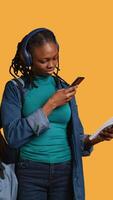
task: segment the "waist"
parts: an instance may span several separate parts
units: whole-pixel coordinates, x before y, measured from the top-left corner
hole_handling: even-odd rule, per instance
[[[58,123],[50,122],[50,128],[54,128],[65,129],[67,128],[67,122],[66,124],[62,123]]]

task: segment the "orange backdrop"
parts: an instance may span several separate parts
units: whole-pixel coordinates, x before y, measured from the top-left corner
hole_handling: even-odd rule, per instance
[[[113,107],[112,109],[113,97],[112,91],[113,83],[113,61],[112,57],[113,49],[113,31],[112,27],[113,17],[113,4],[112,0],[97,0],[93,1],[87,0],[69,0],[57,0],[56,2],[52,0],[45,1],[33,0],[16,1],[12,0],[8,1],[1,1],[0,10],[1,29],[0,34],[0,66],[1,70],[0,75],[0,98],[1,100],[4,85],[11,77],[8,72],[11,61],[15,53],[17,44],[25,34],[38,27],[46,27],[52,29],[56,35],[60,45],[60,60],[61,70],[60,75],[70,83],[79,75],[87,77],[79,87],[76,96],[79,107],[80,118],[81,118],[86,133],[93,133],[104,121],[113,116]],[[104,200],[113,198],[112,184],[113,174],[113,160],[112,156],[113,148],[113,141],[109,142],[105,142],[95,146],[94,151],[90,157],[83,158],[85,179],[86,195],[86,200]]]

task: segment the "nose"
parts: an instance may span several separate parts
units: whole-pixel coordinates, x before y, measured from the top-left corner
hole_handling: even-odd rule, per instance
[[[50,60],[48,64],[48,68],[53,68],[55,65],[56,64],[52,61],[54,60]]]

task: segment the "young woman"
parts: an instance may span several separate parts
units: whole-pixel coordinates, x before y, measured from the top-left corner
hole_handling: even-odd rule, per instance
[[[82,157],[90,154],[93,145],[102,141],[112,139],[113,134],[111,134],[111,130],[106,133],[101,133],[95,140],[89,141],[89,135],[84,135],[82,126],[78,116],[77,107],[74,96],[76,92],[76,87],[70,87],[63,79],[58,76],[59,66],[59,46],[54,34],[52,31],[45,28],[39,28],[26,35],[18,45],[16,54],[13,60],[10,68],[10,72],[15,79],[12,80],[7,83],[4,91],[1,110],[3,129],[8,143],[14,148],[20,148],[19,160],[16,169],[19,184],[18,193],[18,200],[85,200],[82,161]],[[22,85],[20,90],[19,85],[20,81]],[[18,77],[22,74],[21,78]]]

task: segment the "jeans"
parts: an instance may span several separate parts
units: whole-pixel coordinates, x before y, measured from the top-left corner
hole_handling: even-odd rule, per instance
[[[67,161],[62,163],[57,163],[52,164],[36,162],[27,160],[23,160],[23,161],[18,162],[16,171],[19,185],[18,192],[18,200],[72,200],[73,198],[72,175],[72,165],[71,161]]]

